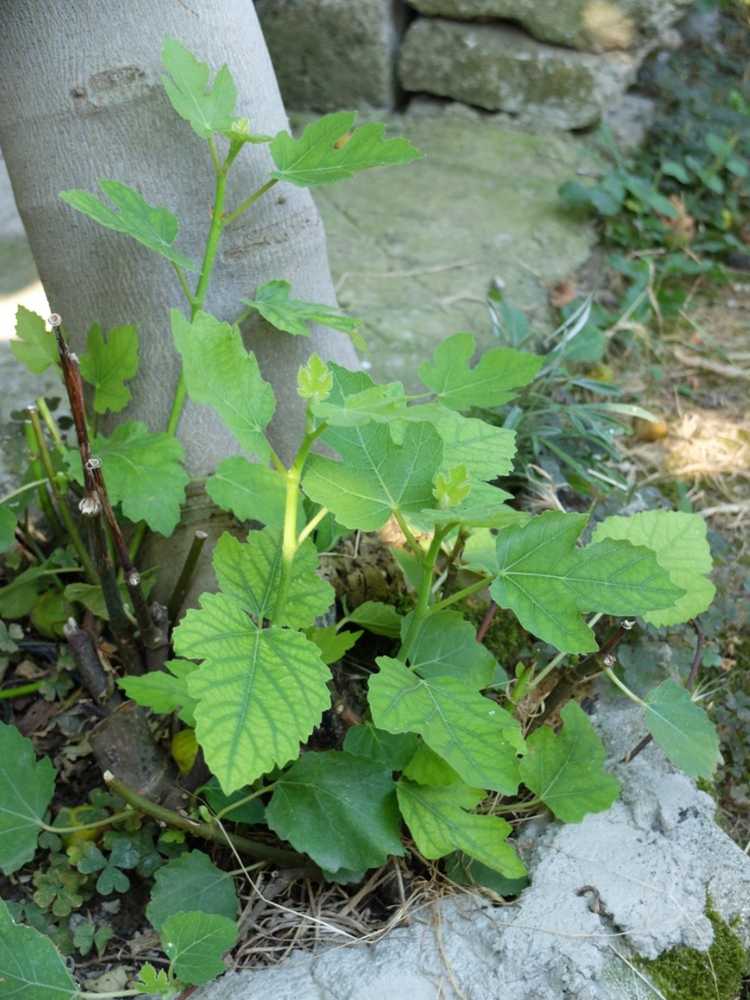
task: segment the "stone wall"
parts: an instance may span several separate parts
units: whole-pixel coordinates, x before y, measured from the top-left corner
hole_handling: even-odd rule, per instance
[[[353,107],[391,110],[404,105],[418,95],[461,102],[487,111],[510,115],[524,124],[571,129],[588,127],[618,107],[646,55],[656,47],[680,43],[673,28],[695,0],[408,0],[255,0],[287,106],[293,110],[327,111]]]

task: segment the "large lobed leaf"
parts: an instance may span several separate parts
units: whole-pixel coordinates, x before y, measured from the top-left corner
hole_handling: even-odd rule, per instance
[[[266,810],[267,824],[281,837],[289,841],[294,848],[307,854],[325,871],[335,873],[342,869],[352,871],[363,870],[384,864],[390,855],[402,855],[404,850],[400,837],[400,824],[391,769],[380,762],[338,751],[305,752],[276,783],[271,801]]]
[[[206,491],[218,506],[233,513],[239,521],[255,521],[280,530],[283,524],[286,488],[284,477],[276,471],[256,463],[252,463],[240,456],[233,456],[222,461],[206,482]]]
[[[431,360],[420,365],[419,373],[421,381],[435,393],[439,402],[453,410],[467,410],[473,407],[493,407],[509,402],[520,388],[532,381],[543,362],[542,358],[533,354],[503,347],[493,348],[483,354],[475,367],[469,365],[476,348],[475,337],[469,333],[457,333],[441,342],[436,349]]]
[[[369,681],[369,702],[374,724],[379,728],[394,733],[414,732],[422,736],[427,745],[453,768],[468,785],[498,790],[508,795],[517,793],[519,781],[518,756],[525,748],[519,724],[510,714],[466,684],[452,676],[421,678],[396,659],[384,656],[377,659],[379,670]]]
[[[168,919],[178,913],[197,909],[205,913],[218,915],[233,921],[237,915],[238,903],[232,876],[217,867],[204,852],[195,850],[180,855],[158,869],[155,875],[150,900],[146,909],[146,916],[154,928],[160,931]]]
[[[199,137],[207,140],[215,133],[224,133],[232,128],[237,92],[232,76],[225,64],[217,73],[213,86],[209,88],[209,66],[200,61],[175,39],[167,38],[164,42],[162,50],[162,62],[169,74],[162,76],[162,82],[168,97],[177,114],[189,123]]]
[[[523,626],[530,632],[564,652],[577,653],[594,651],[597,647],[593,633],[582,619],[581,612],[597,611],[617,615],[637,615],[659,608],[669,607],[683,592],[672,583],[667,571],[662,568],[651,550],[622,541],[608,539],[580,548],[575,543],[587,522],[588,516],[547,511],[522,526],[507,528],[499,532],[497,539],[498,574],[490,589],[493,598],[501,607],[512,609]]]
[[[15,924],[5,903],[0,898],[0,995],[7,1000],[68,1000],[79,991],[62,957],[55,947],[50,938],[33,928]]]
[[[710,606],[715,594],[715,588],[707,575],[712,571],[712,558],[706,534],[706,521],[698,514],[661,510],[642,512],[628,517],[618,516],[607,518],[597,526],[593,536],[595,542],[609,538],[626,540],[635,545],[641,545],[654,550],[658,562],[669,574],[672,583],[684,592],[670,607],[647,612],[643,616],[646,621],[657,627],[682,623],[702,613]]]
[[[343,111],[327,115],[308,125],[297,140],[285,131],[276,135],[269,148],[277,169],[271,176],[304,187],[313,187],[345,179],[363,170],[379,166],[405,164],[422,156],[405,138],[384,139],[384,125],[373,123],[354,128],[357,116],[356,112]]]
[[[277,329],[290,334],[300,336],[309,336],[312,325],[319,325],[343,332],[351,336],[355,335],[361,324],[360,320],[344,315],[340,311],[324,305],[311,303],[290,297],[291,284],[287,281],[273,280],[257,288],[254,299],[242,299],[243,303],[259,313],[267,322]]]
[[[468,812],[484,797],[484,792],[459,784],[436,786],[422,786],[402,777],[397,786],[399,807],[418,849],[428,859],[438,859],[458,849],[507,877],[520,878],[526,874],[526,869],[513,847],[507,843],[507,838],[512,831],[511,825],[499,817]]]
[[[13,726],[0,722],[0,869],[7,875],[12,874],[33,858],[36,850],[38,837],[54,792],[56,772],[47,756],[37,761],[32,743]]]
[[[91,193],[83,190],[70,190],[59,193],[61,200],[106,228],[128,235],[143,245],[186,270],[194,271],[198,269],[194,263],[174,248],[179,226],[177,218],[165,208],[151,205],[134,189],[122,183],[110,180],[99,180],[99,186],[115,207],[116,211]]]
[[[619,792],[619,781],[603,769],[605,751],[602,743],[585,713],[576,702],[570,702],[560,711],[563,727],[557,735],[547,725],[538,729],[527,738],[528,751],[520,766],[521,779],[552,811],[558,818],[566,822],[579,822],[588,813],[604,811],[615,801]]]
[[[440,611],[429,616],[422,626],[410,652],[409,661],[412,668],[422,677],[430,679],[441,677],[452,677],[463,681],[475,690],[487,687],[493,678],[497,664],[495,658],[481,643],[477,642],[475,629],[460,613],[453,611]],[[402,639],[406,634],[412,616],[408,616],[402,620]]]
[[[189,478],[182,465],[183,447],[177,439],[166,433],[152,433],[145,424],[139,421],[129,421],[119,425],[110,437],[96,436],[92,446],[93,454],[102,462],[102,471],[110,499],[115,504],[121,504],[123,512],[132,522],[144,520],[153,531],[170,536],[180,520],[180,510]],[[77,451],[68,451],[67,458],[69,469],[78,481],[82,482],[80,455]]]
[[[80,370],[83,377],[94,389],[94,409],[97,413],[120,412],[129,402],[131,393],[124,383],[136,375],[138,368],[138,336],[134,325],[125,325],[112,328],[105,337],[99,324],[94,324],[88,331],[86,352],[80,357]]]
[[[261,629],[251,620],[252,603],[223,594],[205,594],[201,599],[201,610],[189,610],[175,632],[175,651],[183,657],[204,659],[202,667],[188,679],[188,691],[198,702],[195,711],[197,737],[209,766],[227,794],[257,779],[275,766],[282,766],[298,754],[300,741],[307,739],[331,700],[326,683],[330,676],[317,647],[297,632],[277,627]]]
[[[246,350],[238,327],[218,320],[201,310],[191,322],[178,309],[171,310],[172,331],[175,345],[182,358],[184,375],[189,395],[193,401],[213,408],[244,450],[264,459],[270,454],[264,431],[274,414],[275,402],[272,387],[263,380],[254,354]]]

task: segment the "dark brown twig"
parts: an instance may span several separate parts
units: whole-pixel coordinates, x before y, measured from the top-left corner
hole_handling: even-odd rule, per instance
[[[691,668],[686,683],[687,689],[692,692],[697,682],[705,643],[705,635],[697,619],[693,619],[689,622],[696,634],[696,643]],[[622,758],[621,763],[629,763],[637,757],[653,740],[652,734],[648,733]]]
[[[68,644],[81,681],[83,685],[97,704],[102,705],[108,701],[114,706],[119,703],[120,697],[118,693],[110,691],[110,684],[103,668],[92,636],[85,630],[80,628],[72,617],[63,627],[63,631]]]
[[[192,542],[181,571],[175,585],[171,596],[167,604],[167,616],[169,621],[174,624],[180,612],[192,582],[201,553],[208,536],[203,530],[196,530]]]
[[[489,606],[476,635],[476,641],[481,643],[485,638],[490,628],[498,608],[496,604],[493,600]]]

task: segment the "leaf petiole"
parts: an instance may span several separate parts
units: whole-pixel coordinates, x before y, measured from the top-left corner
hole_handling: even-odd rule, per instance
[[[276,781],[264,786],[252,793],[233,802],[214,814],[212,819],[216,822],[221,820],[226,815],[234,811],[239,807],[244,805],[269,792],[274,788],[277,783]]]
[[[235,210],[225,216],[223,220],[224,225],[228,225],[235,221],[250,208],[269,190],[278,183],[278,178],[271,178],[243,201],[240,204]]]
[[[297,546],[300,547],[303,543],[314,531],[329,512],[328,507],[321,507],[319,510],[300,533],[297,540]]]
[[[605,668],[604,673],[617,688],[627,697],[636,704],[648,711],[649,706],[617,677],[612,668]]]

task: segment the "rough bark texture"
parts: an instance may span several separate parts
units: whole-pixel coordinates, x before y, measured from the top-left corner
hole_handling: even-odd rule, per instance
[[[62,315],[75,345],[80,346],[90,323],[97,321],[107,328],[125,322],[137,322],[141,337],[141,364],[131,404],[121,417],[143,419],[156,431],[164,428],[179,372],[168,326],[168,308],[185,305],[170,265],[127,237],[99,227],[60,202],[57,193],[72,186],[96,191],[98,178],[113,178],[138,188],[149,202],[169,207],[181,220],[179,247],[199,262],[209,222],[213,177],[207,147],[173,111],[160,84],[160,49],[165,36],[174,36],[215,69],[227,62],[239,88],[238,113],[249,117],[254,130],[270,134],[287,127],[287,119],[253,5],[247,0],[130,0],[126,5],[88,0],[3,0],[0,75],[4,97],[0,105],[0,143],[32,249],[51,307]],[[272,277],[290,280],[296,297],[334,303],[322,225],[308,191],[281,184],[225,233],[206,307],[219,318],[230,319],[239,312],[239,299]],[[295,393],[296,370],[311,349],[352,366],[355,360],[349,344],[332,331],[318,331],[311,340],[287,336],[256,325],[246,333],[266,375],[273,383],[279,400],[273,430],[277,450],[288,457],[301,427],[301,412]],[[211,411],[188,404],[180,428],[191,473],[202,476],[224,457],[239,449]],[[266,146],[245,149],[230,178],[228,207],[258,187],[268,176],[270,158]]]

